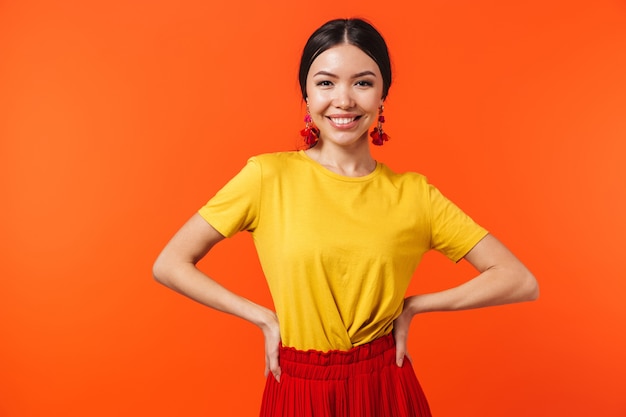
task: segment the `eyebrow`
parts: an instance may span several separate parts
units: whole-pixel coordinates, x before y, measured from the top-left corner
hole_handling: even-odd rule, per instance
[[[376,74],[371,71],[367,70],[353,75],[352,78],[359,78],[365,76],[372,76],[376,77]],[[321,76],[319,75],[325,76],[329,76],[334,78],[338,78],[338,76],[330,72],[325,71],[321,70],[323,71],[319,71],[312,76]]]

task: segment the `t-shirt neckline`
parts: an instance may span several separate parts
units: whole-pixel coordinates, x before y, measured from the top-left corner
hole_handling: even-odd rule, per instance
[[[376,165],[373,171],[367,175],[356,177],[347,176],[339,174],[330,170],[322,165],[318,162],[313,159],[303,150],[299,150],[298,153],[303,159],[307,161],[318,171],[332,178],[343,181],[350,182],[360,182],[367,181],[377,176],[380,172],[382,168],[382,164],[375,160]]]

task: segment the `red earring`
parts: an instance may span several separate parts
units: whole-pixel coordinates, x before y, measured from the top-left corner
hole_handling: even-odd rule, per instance
[[[386,121],[383,115],[384,107],[382,104],[379,109],[379,113],[377,126],[374,128],[370,134],[373,144],[379,146],[383,146],[384,142],[389,140],[390,138],[383,130],[382,124]]]
[[[320,133],[318,128],[313,124],[312,119],[310,113],[308,109],[308,103],[307,105],[307,113],[304,118],[305,128],[301,130],[300,134],[304,139],[305,143],[310,147],[311,147],[317,143]]]

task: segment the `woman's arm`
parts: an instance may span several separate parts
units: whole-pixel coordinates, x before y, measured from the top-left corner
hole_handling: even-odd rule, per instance
[[[439,292],[411,297],[405,305],[413,314],[435,311],[449,311],[469,309],[535,300],[538,296],[538,288],[537,281],[531,273],[504,245],[491,235],[488,235],[463,257],[478,270],[479,275],[473,279],[453,288]]]
[[[278,363],[278,348],[280,337],[277,317],[273,311],[252,302],[228,290],[207,276],[196,267],[197,262],[203,258],[215,244],[225,238],[196,213],[174,236],[161,252],[153,266],[153,275],[157,281],[178,292],[194,300],[214,309],[237,316],[254,324],[262,330],[265,338],[266,364],[266,373],[271,372],[278,381],[280,377],[280,369]]]
[[[394,323],[394,331],[397,347],[397,362],[400,367],[406,351],[406,345],[410,321],[416,314],[437,311],[452,311],[469,309],[535,300],[539,294],[537,281],[529,270],[499,241],[493,235],[488,235],[463,257],[479,271],[478,276],[458,286],[440,292],[411,296],[405,300],[402,314]]]

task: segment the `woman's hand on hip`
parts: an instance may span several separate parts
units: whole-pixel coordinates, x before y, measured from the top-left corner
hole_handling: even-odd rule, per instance
[[[280,382],[281,370],[279,363],[279,344],[281,339],[278,320],[275,313],[271,312],[271,315],[265,325],[261,327],[264,336],[265,348],[265,375],[266,377],[271,373],[278,382]]]
[[[409,306],[409,302],[412,297],[405,299],[402,313],[395,319],[393,326],[393,331],[396,347],[396,365],[402,368],[405,356],[411,359],[407,352],[408,334],[412,318],[415,314]]]

